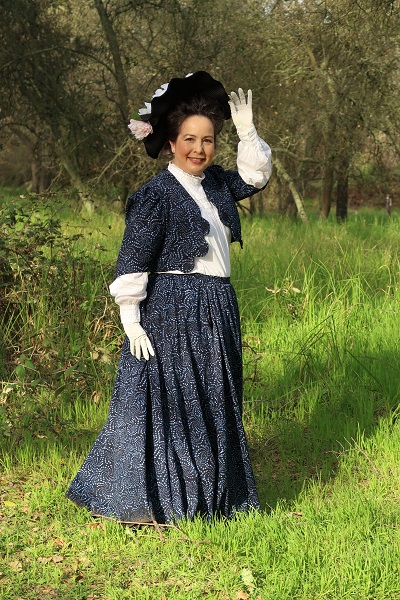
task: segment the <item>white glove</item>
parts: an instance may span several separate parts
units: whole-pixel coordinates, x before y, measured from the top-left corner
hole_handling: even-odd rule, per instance
[[[141,326],[139,322],[134,323],[122,323],[125,332],[129,339],[130,343],[130,348],[131,354],[135,356],[139,361],[141,358],[141,353],[145,359],[145,360],[149,360],[149,353],[154,357],[154,351],[151,342],[143,328]]]
[[[238,89],[238,94],[232,91],[228,98],[230,98],[229,105],[230,106],[232,119],[236,127],[239,138],[243,135],[247,135],[254,130],[252,104],[252,91],[248,89],[247,104],[245,94],[241,88]]]

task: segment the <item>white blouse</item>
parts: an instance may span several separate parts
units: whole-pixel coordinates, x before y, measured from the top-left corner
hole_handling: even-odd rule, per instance
[[[200,209],[202,217],[207,220],[210,225],[210,230],[205,239],[209,246],[209,252],[203,257],[196,257],[192,273],[200,273],[213,276],[230,277],[230,243],[231,231],[220,220],[217,208],[209,201],[201,184],[205,174],[194,176],[183,171],[173,163],[169,163],[168,169],[175,177],[196,202]],[[258,136],[255,127],[245,135],[241,135],[238,147],[237,166],[239,174],[246,183],[260,189],[266,184],[271,175],[272,169],[271,150],[267,143]],[[146,297],[148,278],[148,273],[131,273],[119,276],[110,286],[110,292],[120,307],[121,319],[122,323],[132,323],[140,321],[140,314],[139,305]],[[183,274],[183,271],[167,271],[171,273]]]

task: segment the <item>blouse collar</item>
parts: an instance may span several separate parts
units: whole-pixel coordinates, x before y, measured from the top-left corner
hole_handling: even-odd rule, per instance
[[[168,165],[168,170],[177,178],[180,183],[185,183],[196,187],[200,187],[202,182],[205,177],[205,175],[196,176],[186,172],[170,161]]]

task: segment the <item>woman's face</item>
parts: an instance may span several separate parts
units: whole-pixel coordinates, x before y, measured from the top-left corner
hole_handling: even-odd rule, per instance
[[[174,156],[171,162],[187,173],[198,176],[202,174],[206,167],[208,167],[212,161],[215,149],[214,127],[212,122],[208,117],[197,115],[193,115],[185,119],[182,124],[177,138],[175,142],[170,141],[171,149]]]

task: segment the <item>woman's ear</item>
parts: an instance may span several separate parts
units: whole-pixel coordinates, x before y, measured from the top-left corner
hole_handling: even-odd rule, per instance
[[[175,154],[175,142],[174,142],[170,140],[169,141],[169,142],[172,154]]]

